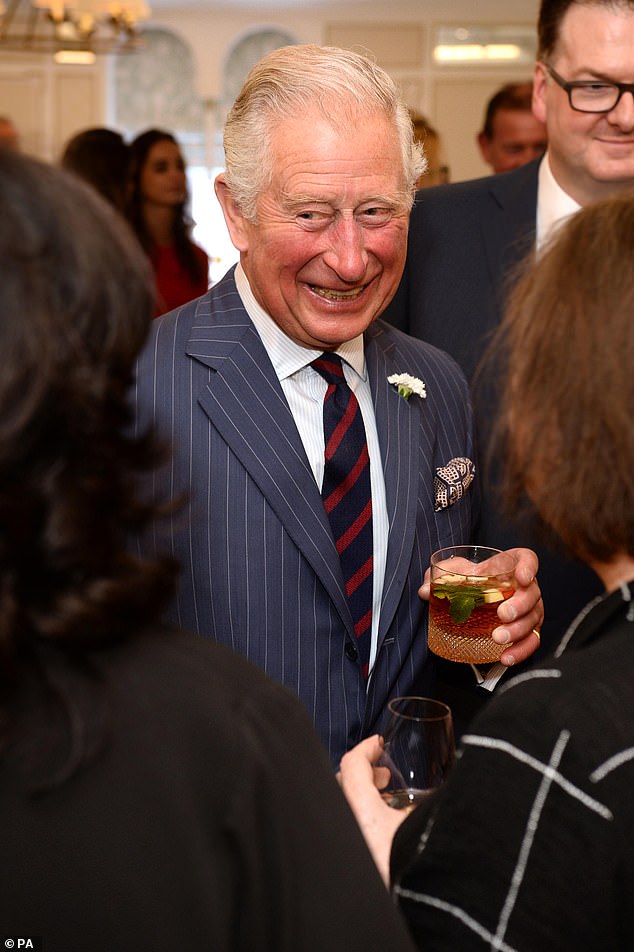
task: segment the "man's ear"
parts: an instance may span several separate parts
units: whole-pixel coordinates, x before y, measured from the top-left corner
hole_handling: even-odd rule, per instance
[[[247,222],[230,193],[223,172],[216,177],[214,184],[215,193],[222,209],[231,240],[236,249],[241,252],[246,252],[249,244]]]
[[[485,163],[491,165],[491,148],[490,141],[484,132],[480,132],[477,137],[477,140],[482,158]]]
[[[533,80],[532,107],[533,113],[537,119],[543,123],[546,123],[546,107],[545,98],[547,78],[546,68],[543,64],[538,62],[535,66]]]

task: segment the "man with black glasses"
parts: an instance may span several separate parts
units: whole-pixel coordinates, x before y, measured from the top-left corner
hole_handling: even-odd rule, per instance
[[[496,411],[496,374],[490,368],[474,379],[491,334],[499,322],[508,288],[523,257],[542,246],[557,225],[584,205],[617,192],[634,191],[634,0],[542,0],[538,24],[538,59],[534,72],[533,112],[547,127],[548,149],[544,157],[511,172],[419,192],[411,217],[407,263],[401,286],[386,315],[395,325],[453,354],[472,383],[480,441],[481,475],[488,479],[479,534],[483,543],[507,548],[519,534],[526,545],[526,527],[518,529],[500,513],[495,497],[495,482],[503,462],[494,458],[489,468],[485,465]],[[598,581],[586,567],[562,556],[555,541],[544,546],[533,539],[530,543],[540,556],[540,577],[545,606],[543,645],[564,629],[592,594],[601,590]]]
[[[554,0],[544,0],[540,22],[539,60],[535,67],[533,108],[537,116],[547,124],[549,139],[548,153],[539,175],[537,234],[538,246],[548,235],[550,226],[570,211],[620,191],[632,190],[634,186],[634,3],[629,0],[558,3]]]

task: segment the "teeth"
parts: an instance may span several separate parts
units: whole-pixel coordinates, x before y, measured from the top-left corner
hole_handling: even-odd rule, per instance
[[[347,291],[337,291],[312,285],[311,288],[314,292],[323,297],[330,300],[347,300],[358,297],[362,293],[363,289],[362,287]]]

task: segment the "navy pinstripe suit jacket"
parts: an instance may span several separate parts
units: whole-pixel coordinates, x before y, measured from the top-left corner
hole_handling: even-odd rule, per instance
[[[231,272],[205,296],[153,322],[151,336],[138,365],[136,392],[137,426],[142,429],[152,422],[173,447],[172,461],[152,478],[151,493],[161,500],[185,490],[190,495],[183,509],[138,542],[141,552],[172,552],[182,563],[181,585],[171,615],[177,624],[232,647],[300,695],[335,763],[359,739],[380,728],[387,700],[394,695],[430,692],[434,665],[426,646],[427,610],[416,594],[433,550],[470,537],[476,484],[454,505],[434,513],[434,473],[453,457],[473,457],[470,403],[465,379],[450,356],[379,321],[367,331],[365,349],[381,449],[390,529],[375,668],[367,690],[353,650],[354,636],[338,559],[323,504],[286,399],[264,347],[241,302]],[[389,374],[408,372],[426,383],[427,398],[403,399],[387,381]]]

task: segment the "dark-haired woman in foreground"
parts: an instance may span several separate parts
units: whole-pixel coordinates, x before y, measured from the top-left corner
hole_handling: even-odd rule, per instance
[[[237,655],[212,643],[162,626],[158,618],[176,580],[173,565],[139,560],[127,551],[126,540],[154,515],[137,500],[134,487],[158,457],[150,436],[131,436],[128,397],[134,363],[149,328],[153,304],[150,267],[124,222],[88,187],[66,172],[0,151],[0,407],[0,840],[3,871],[0,914],[3,936],[42,937],[45,952],[176,952],[199,949],[283,952],[383,949],[411,952],[411,946],[332,775],[329,763],[300,702]]]
[[[634,798],[634,268],[634,198],[619,198],[580,210],[516,289],[499,337],[509,368],[504,392],[501,428],[508,459],[508,506],[519,506],[525,489],[544,524],[557,532],[574,555],[589,563],[605,584],[605,594],[591,602],[564,635],[553,656],[509,684],[462,737],[462,757],[440,796],[405,819],[384,805],[373,782],[372,764],[381,749],[376,737],[363,742],[342,760],[342,783],[368,841],[421,950],[535,952],[632,950],[634,946]]]

